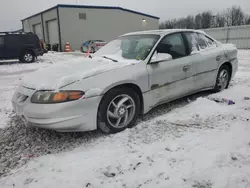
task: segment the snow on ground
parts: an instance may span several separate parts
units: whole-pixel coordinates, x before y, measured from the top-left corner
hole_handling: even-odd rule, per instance
[[[149,120],[140,122],[136,127],[117,134],[99,138],[95,141],[78,147],[72,151],[42,156],[34,159],[19,169],[13,170],[11,175],[0,179],[0,187],[35,188],[55,187],[68,188],[74,187],[105,188],[140,188],[165,187],[178,188],[246,188],[250,187],[250,105],[250,101],[243,97],[250,97],[250,51],[239,51],[239,70],[229,89],[217,94],[212,94],[208,97],[229,98],[237,104],[228,106],[227,104],[217,103],[205,97],[201,97],[187,105],[176,108],[168,113]],[[0,95],[1,99],[9,100],[9,96],[16,84],[14,76],[4,76],[6,82],[5,87],[1,85],[1,89],[5,91],[5,95]],[[21,77],[24,73],[15,75],[15,79]],[[40,66],[48,66],[46,62]],[[2,104],[8,103],[0,100]]]
[[[73,59],[80,57],[78,53],[76,57],[72,52],[72,54],[58,53],[48,53],[41,57],[38,57],[38,59],[35,63],[27,64],[20,63],[16,60],[1,60],[0,63],[0,118],[0,128],[2,128],[6,126],[10,116],[12,112],[11,99],[15,89],[20,82],[23,77],[29,73],[44,67],[46,67],[50,66],[55,63],[60,63]]]

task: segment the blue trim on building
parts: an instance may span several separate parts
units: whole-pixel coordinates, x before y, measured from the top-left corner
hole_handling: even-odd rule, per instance
[[[107,9],[120,10],[136,14],[148,17],[155,19],[159,19],[157,20],[161,19],[158,17],[143,13],[128,9],[122,8],[123,7],[106,6],[99,6],[83,5],[69,5],[63,4],[59,4],[55,6],[46,10],[36,14],[28,17],[20,21],[23,21],[30,18],[34,17],[40,14],[42,14],[49,11],[54,9],[57,8],[80,8],[97,9]]]

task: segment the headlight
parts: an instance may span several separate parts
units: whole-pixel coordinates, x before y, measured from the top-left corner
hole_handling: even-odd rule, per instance
[[[33,103],[48,104],[55,103],[59,103],[71,101],[77,100],[83,97],[85,93],[82,91],[61,91],[57,92],[47,91],[37,91],[36,94],[35,92],[31,98],[31,102]]]

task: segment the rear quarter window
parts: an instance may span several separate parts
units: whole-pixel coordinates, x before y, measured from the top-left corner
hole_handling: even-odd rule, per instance
[[[27,44],[35,44],[39,43],[39,39],[38,38],[36,35],[24,35],[23,38],[23,42],[25,42]]]
[[[5,44],[8,45],[15,46],[16,45],[20,45],[20,36],[16,35],[8,35],[6,36],[5,37]]]

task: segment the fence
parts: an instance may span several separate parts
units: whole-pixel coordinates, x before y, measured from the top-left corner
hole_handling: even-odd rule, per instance
[[[241,26],[237,26],[227,27],[218,28],[204,29],[205,32],[209,35],[221,42],[224,43],[232,43],[236,45],[238,49],[250,49],[250,25],[245,25]]]

